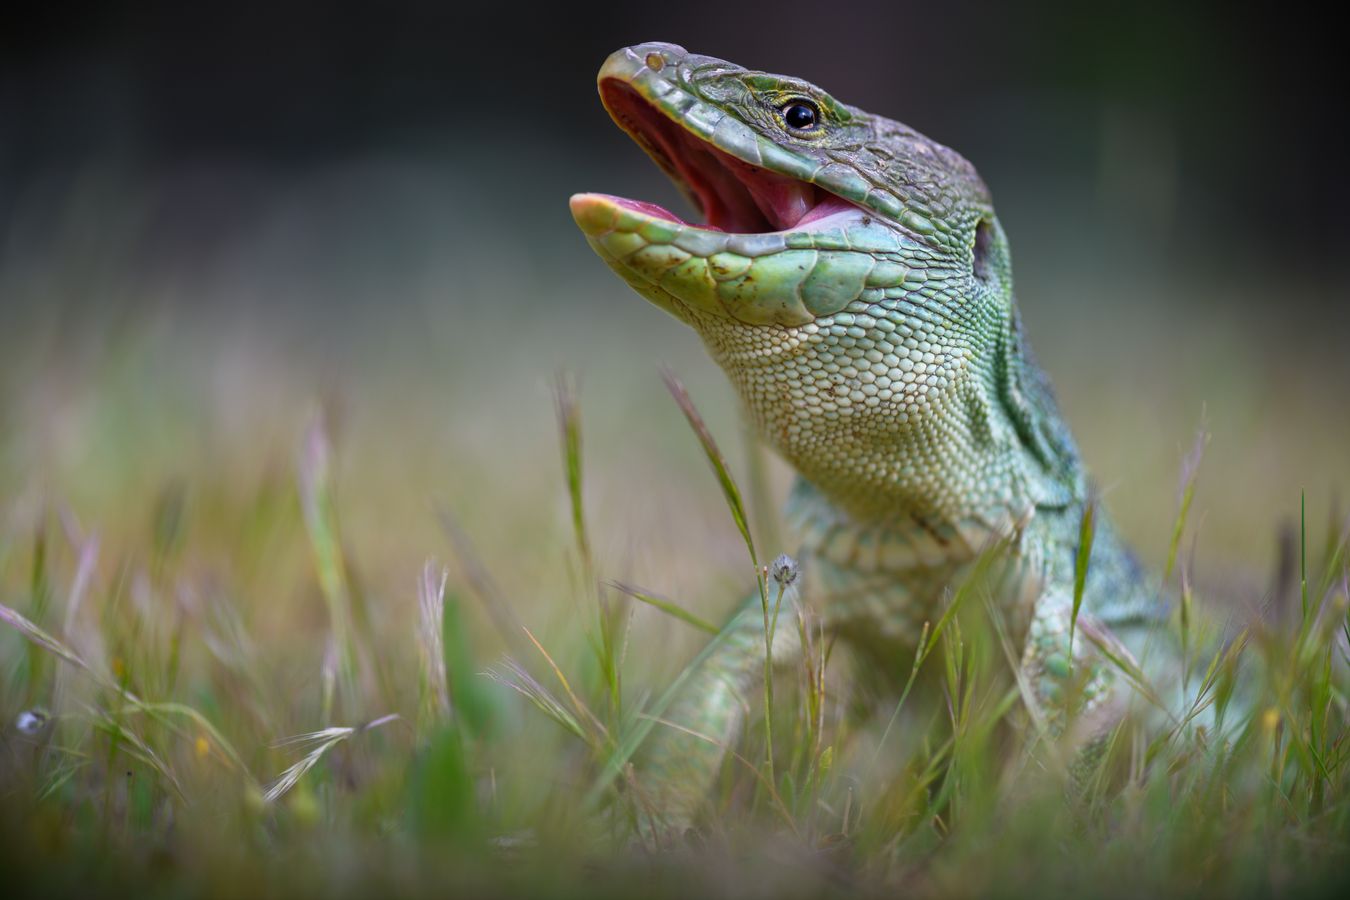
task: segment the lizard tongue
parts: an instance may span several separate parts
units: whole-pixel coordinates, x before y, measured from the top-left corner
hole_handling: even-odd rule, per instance
[[[810,183],[771,174],[761,169],[747,171],[738,166],[735,170],[738,178],[749,193],[762,214],[777,231],[787,230],[797,225],[815,205],[815,187]]]

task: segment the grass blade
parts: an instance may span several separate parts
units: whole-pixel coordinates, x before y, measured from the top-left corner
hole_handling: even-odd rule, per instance
[[[653,607],[710,635],[716,635],[720,629],[710,623],[676,604],[632,586],[616,581],[609,581],[608,584],[625,594],[643,603]]]
[[[733,519],[746,545],[753,566],[758,571],[759,566],[755,547],[751,534],[740,491],[730,474],[726,462],[711,433],[682,383],[670,370],[663,370],[662,377],[669,391],[694,431],[716,476]]]
[[[1090,499],[1084,508],[1080,523],[1079,540],[1075,562],[1074,581],[1068,647],[1068,655],[1071,665],[1073,657],[1073,644],[1078,619],[1083,599],[1095,535],[1096,501]]]
[[[524,627],[491,574],[481,560],[472,542],[449,509],[442,506],[437,508],[437,521],[449,542],[461,575],[466,581],[510,653],[519,657],[528,652],[528,647],[520,637]]]
[[[556,380],[555,394],[557,413],[563,451],[564,472],[569,496],[573,529],[585,574],[589,577],[594,571],[591,549],[584,511],[583,497],[580,413],[575,386],[569,378],[560,374]]]
[[[400,718],[397,714],[389,714],[371,721],[362,726],[335,726],[281,740],[272,746],[283,747],[312,745],[306,755],[282,772],[266,789],[263,796],[265,804],[272,804],[295,786],[303,776],[319,762],[332,748],[358,734],[372,730]]]
[[[1164,585],[1169,581],[1176,563],[1182,537],[1193,498],[1197,476],[1209,435],[1202,421],[1202,425],[1198,430],[1190,451],[1183,460],[1178,513],[1175,519],[1163,577]]]
[[[526,635],[546,661],[555,675],[576,712],[593,725],[602,739],[608,739],[608,732],[603,723],[594,715],[573,690],[563,671],[544,647],[535,637],[527,627],[524,631]]]
[[[0,604],[0,620],[11,626],[31,643],[51,653],[69,664],[94,676],[106,686],[115,686],[114,682],[106,676],[98,676],[79,654],[49,634],[18,611],[4,604]]]
[[[327,606],[337,654],[337,679],[341,700],[349,711],[356,700],[356,666],[350,598],[346,568],[336,527],[331,466],[331,447],[322,416],[316,414],[306,430],[298,463],[298,477],[301,505],[321,590]]]
[[[445,594],[449,571],[442,568],[438,575],[433,562],[426,561],[419,584],[419,614],[417,634],[422,665],[423,693],[422,709],[424,722],[428,724],[450,717],[451,708],[444,649],[444,626]]]
[[[621,715],[621,687],[616,636],[623,613],[622,609],[612,608],[605,592],[597,582],[593,556],[585,518],[583,500],[581,428],[580,415],[575,386],[570,379],[560,373],[556,383],[555,393],[559,428],[563,452],[564,472],[568,490],[573,528],[580,559],[585,592],[594,596],[598,610],[600,639],[597,651],[598,662],[608,694],[609,717],[611,722],[617,722]]]
[[[491,667],[484,672],[488,678],[513,690],[525,697],[550,718],[577,737],[590,744],[590,738],[577,720],[556,697],[541,684],[521,665],[511,657],[505,657],[499,667]]]

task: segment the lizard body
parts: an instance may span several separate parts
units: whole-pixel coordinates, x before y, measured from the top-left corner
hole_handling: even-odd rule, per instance
[[[608,112],[674,180],[706,218],[695,225],[653,204],[600,194],[577,194],[571,212],[594,250],[637,292],[694,328],[734,384],[759,432],[800,473],[787,509],[802,534],[803,589],[831,631],[901,657],[984,549],[1002,540],[1008,562],[994,585],[999,605],[1024,644],[1022,665],[1040,697],[1052,706],[1068,655],[1067,626],[1082,517],[1090,504],[1090,483],[1048,384],[1027,347],[1013,293],[1009,249],[986,186],[965,158],[902,124],[844,104],[803,80],[745,69],[668,44],[650,43],[619,50],[606,61],[597,81]],[[757,598],[736,615],[701,661],[668,715],[682,727],[726,745],[735,739],[763,659],[764,635]],[[1083,614],[1120,635],[1147,632],[1161,615],[1159,596],[1103,514],[1098,512]],[[691,820],[721,763],[722,749],[674,728],[653,735],[643,778],[661,815],[676,825]],[[791,628],[776,631],[774,659],[788,662],[800,648]],[[1101,666],[1088,693],[1106,698],[1112,676]]]

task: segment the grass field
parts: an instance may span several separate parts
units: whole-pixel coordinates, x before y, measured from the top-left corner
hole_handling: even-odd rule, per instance
[[[1126,723],[1083,795],[1069,801],[1054,746],[1024,735],[1003,658],[975,602],[932,632],[913,696],[863,692],[842,647],[823,668],[775,685],[773,780],[757,712],[689,846],[658,854],[632,833],[623,762],[646,713],[708,636],[701,628],[612,587],[631,584],[715,626],[756,577],[703,447],[660,381],[661,362],[681,376],[740,484],[760,561],[793,548],[774,515],[791,475],[746,437],[729,388],[690,335],[617,285],[570,230],[560,201],[523,262],[511,247],[461,241],[434,201],[457,186],[375,164],[313,180],[206,254],[171,248],[171,265],[141,265],[119,240],[129,225],[70,208],[58,239],[30,247],[17,226],[0,262],[0,288],[11,305],[0,344],[0,860],[7,895],[135,892],[160,896],[410,893],[653,896],[967,895],[1329,892],[1344,885],[1350,827],[1347,509],[1336,499],[1350,484],[1345,313],[1310,329],[1261,297],[1329,294],[1340,286],[1235,263],[1141,272],[1137,257],[1078,253],[1070,266],[1035,261],[1075,235],[1012,223],[1022,301],[1037,348],[1113,513],[1146,562],[1166,578],[1191,655],[1184,688],[1197,719],[1150,732]],[[125,211],[113,186],[73,194]],[[917,663],[905,657],[883,675],[902,684]],[[1208,437],[1198,467],[1185,464],[1199,430]]]

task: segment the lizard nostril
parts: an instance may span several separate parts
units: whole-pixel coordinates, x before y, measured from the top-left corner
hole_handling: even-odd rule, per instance
[[[645,60],[646,64],[651,70],[660,72],[664,65],[664,58],[660,53],[652,52],[647,54]]]
[[[995,237],[991,220],[985,219],[980,221],[977,227],[973,246],[972,269],[975,277],[983,281],[987,281],[994,277],[992,258],[995,252]]]

